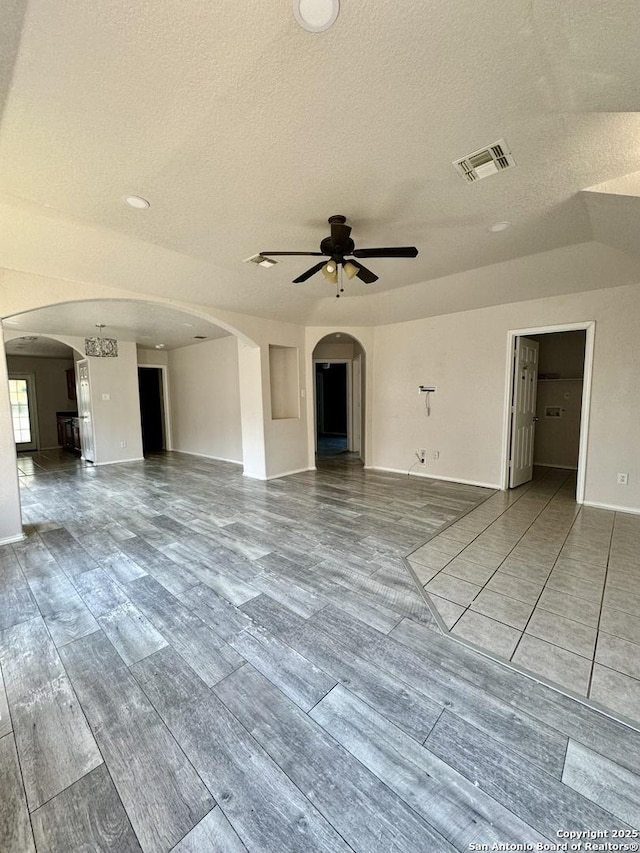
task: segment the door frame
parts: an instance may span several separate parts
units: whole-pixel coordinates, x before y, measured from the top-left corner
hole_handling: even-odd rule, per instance
[[[152,368],[161,370],[162,402],[164,426],[164,436],[165,450],[169,451],[173,450],[171,415],[169,393],[169,387],[168,366],[166,365],[143,362],[138,362],[137,368]]]
[[[91,391],[91,370],[89,358],[86,356],[81,358],[76,359],[74,363],[74,370],[76,382],[77,396],[77,410],[80,421],[83,421],[84,417],[81,413],[81,409],[80,404],[81,400],[79,371],[81,366],[86,363],[89,388],[89,402],[88,406],[92,440],[90,450],[94,458],[89,460],[85,455],[86,444],[85,443],[86,429],[82,425],[79,427],[80,433],[81,455],[81,460],[96,464],[95,458],[97,454],[95,425],[93,403],[93,399]]]
[[[317,453],[317,440],[318,436],[317,419],[317,400],[316,377],[316,364],[346,364],[347,424],[347,447],[349,451],[352,446],[353,440],[353,407],[352,384],[352,359],[348,358],[312,358],[313,370],[313,402],[314,424],[314,440],[315,450]]]
[[[8,380],[14,379],[19,380],[24,379],[27,384],[27,390],[31,435],[32,440],[28,443],[36,446],[20,450],[18,444],[14,442],[17,453],[22,452],[38,452],[40,448],[39,427],[39,422],[35,373],[31,372],[17,371],[8,371]]]
[[[515,368],[514,350],[516,338],[570,331],[586,331],[583,388],[581,412],[576,492],[576,503],[583,504],[585,497],[588,438],[596,321],[583,321],[574,323],[558,324],[512,330],[507,331],[507,340],[502,451],[503,466],[500,489],[509,490],[509,471],[511,435],[512,399]]]

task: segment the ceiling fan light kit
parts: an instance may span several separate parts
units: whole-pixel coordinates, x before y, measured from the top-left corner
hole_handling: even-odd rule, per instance
[[[349,280],[357,276],[364,284],[371,284],[378,280],[378,276],[354,258],[415,258],[418,254],[418,248],[409,246],[399,247],[380,247],[364,249],[356,249],[351,234],[351,227],[346,224],[346,217],[342,215],[329,216],[330,234],[321,241],[319,252],[290,251],[262,251],[254,257],[289,256],[304,256],[329,257],[328,261],[320,261],[293,280],[293,283],[303,283],[320,271],[327,280],[333,283],[338,283],[338,272],[344,272]],[[340,284],[337,296],[343,289]]]
[[[343,264],[343,271],[349,280],[353,279],[357,275],[358,271],[358,267],[352,262],[347,260]]]
[[[331,262],[329,262],[322,267],[321,271],[323,275],[329,282],[333,283],[337,283],[338,279],[338,272],[336,264]]]

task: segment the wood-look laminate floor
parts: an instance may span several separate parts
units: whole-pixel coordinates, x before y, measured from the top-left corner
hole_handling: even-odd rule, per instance
[[[21,476],[26,541],[0,549],[0,844],[1,853],[97,851],[175,851],[179,853],[291,851],[466,851],[473,845],[548,843],[571,831],[613,832],[638,827],[640,810],[640,735],[635,731],[440,634],[401,558],[489,495],[483,489],[365,471],[349,457],[324,460],[321,470],[265,483],[244,479],[238,466],[169,454],[137,463],[101,468],[56,464]]]

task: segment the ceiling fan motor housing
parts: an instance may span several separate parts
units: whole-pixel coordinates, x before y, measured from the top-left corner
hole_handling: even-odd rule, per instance
[[[328,236],[321,241],[320,249],[323,254],[328,255],[336,259],[336,260],[341,259],[345,256],[353,253],[355,246],[354,242],[350,237],[339,241],[334,241],[332,237]]]
[[[350,237],[351,228],[346,225],[346,217],[343,215],[333,215],[328,218],[328,222],[331,227],[331,234],[321,241],[320,248],[323,253],[329,255],[337,261],[342,260],[345,256],[353,253],[355,246],[354,242]]]

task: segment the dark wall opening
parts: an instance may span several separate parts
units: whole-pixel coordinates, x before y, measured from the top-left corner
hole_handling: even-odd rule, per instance
[[[343,363],[316,363],[317,419],[318,435],[347,436],[347,365]]]
[[[145,454],[162,451],[165,446],[164,437],[163,412],[162,369],[153,367],[138,367],[138,373],[141,419],[143,451]]]

